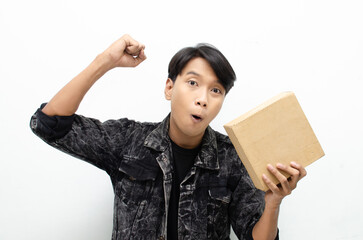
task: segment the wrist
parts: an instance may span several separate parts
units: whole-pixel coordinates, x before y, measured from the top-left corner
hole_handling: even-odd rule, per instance
[[[104,52],[98,55],[97,55],[93,62],[94,62],[94,64],[99,70],[104,72],[105,73],[110,70],[114,68],[115,66],[111,63],[113,63],[112,58],[107,52]]]
[[[267,209],[271,211],[279,211],[281,203],[281,201],[275,201],[277,202],[273,201],[275,202],[265,202],[265,209]]]
[[[108,71],[113,68],[109,61],[107,59],[104,55],[101,54],[97,56],[90,64],[81,74],[85,77],[82,78],[87,81],[90,85],[88,86],[90,87],[101,77]]]

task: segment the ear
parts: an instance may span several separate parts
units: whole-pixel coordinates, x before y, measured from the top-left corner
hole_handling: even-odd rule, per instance
[[[166,82],[164,93],[165,95],[165,99],[167,100],[171,100],[172,94],[174,83],[169,77]]]

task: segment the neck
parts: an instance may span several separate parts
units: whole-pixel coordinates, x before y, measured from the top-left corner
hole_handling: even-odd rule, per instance
[[[175,129],[173,132],[172,128],[169,128],[169,136],[174,143],[183,148],[188,149],[193,149],[199,146],[202,141],[203,135],[190,137],[180,132],[175,131]]]

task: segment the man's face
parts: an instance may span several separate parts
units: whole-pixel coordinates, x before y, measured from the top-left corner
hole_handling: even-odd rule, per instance
[[[221,109],[225,95],[225,89],[218,81],[218,79],[213,70],[205,59],[199,57],[193,59],[188,62],[182,71],[177,77],[175,82],[173,83],[171,79],[166,80],[165,95],[166,99],[171,101],[171,111],[169,135],[174,142],[184,148],[192,148],[197,146],[200,142],[209,123],[214,119]]]

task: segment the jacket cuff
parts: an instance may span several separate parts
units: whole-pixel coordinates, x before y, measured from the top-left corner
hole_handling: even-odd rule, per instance
[[[67,134],[71,130],[72,126],[75,116],[75,114],[68,116],[49,116],[45,114],[42,110],[47,103],[43,103],[37,110],[32,117],[30,122],[30,126],[34,133],[44,139],[48,141],[52,141],[61,138]]]

